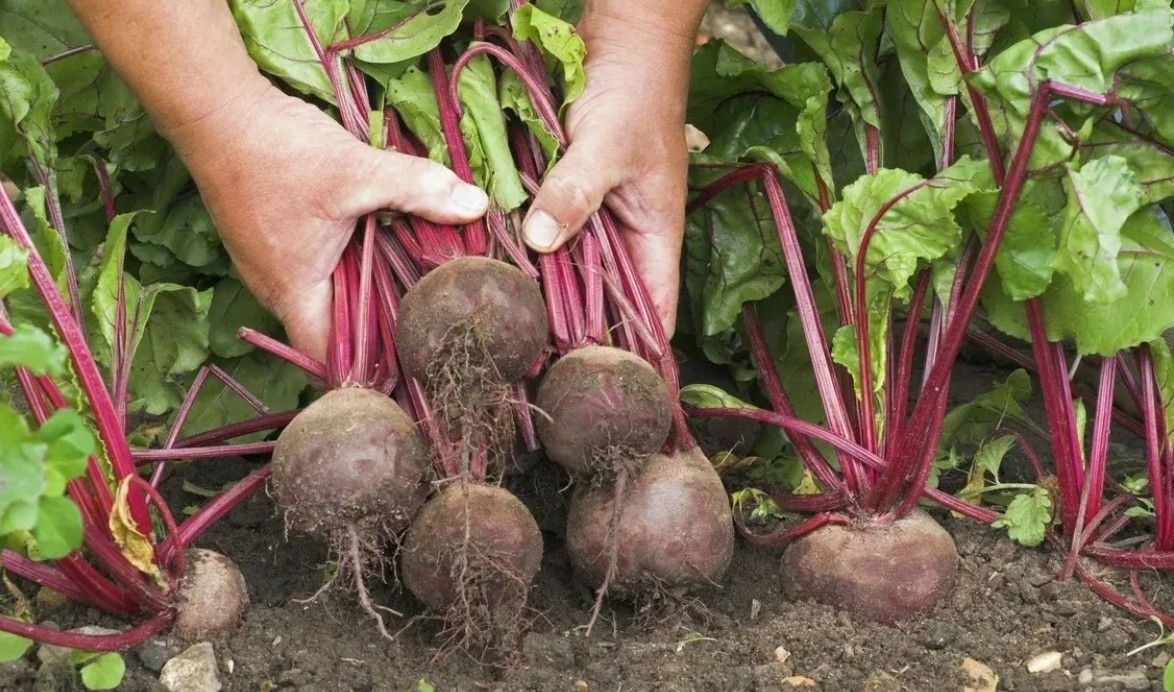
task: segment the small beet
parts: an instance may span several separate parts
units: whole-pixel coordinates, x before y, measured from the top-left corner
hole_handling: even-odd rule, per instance
[[[784,553],[782,568],[786,591],[794,599],[811,599],[841,608],[859,617],[882,623],[890,624],[928,611],[947,596],[953,585],[957,569],[957,553],[953,537],[924,511],[916,511],[889,524],[827,525],[790,544]]]
[[[186,569],[183,582],[179,589],[176,607],[176,617],[172,629],[173,634],[184,640],[202,640],[218,637],[230,632],[240,625],[248,606],[249,600],[245,581],[239,569],[231,559],[219,553],[204,549],[190,549],[186,554]]]
[[[393,533],[401,530],[425,500],[430,462],[428,450],[414,424],[393,400],[373,390],[349,387],[328,392],[298,415],[280,435],[274,448],[272,484],[278,504],[283,508],[291,525],[300,530],[325,533],[345,529],[364,529],[369,526]]]
[[[548,321],[544,299],[536,282],[512,265],[482,257],[462,257],[445,263],[429,272],[404,295],[399,311],[396,329],[396,344],[405,374],[429,385],[436,385],[437,373],[452,368],[484,371],[482,378],[508,384],[522,378],[540,355],[547,341]],[[480,379],[458,371],[449,375],[468,382]]]
[[[650,587],[674,588],[713,585],[722,579],[732,557],[735,535],[727,493],[711,464],[696,447],[670,456],[655,453],[640,472],[627,480],[627,491],[618,494],[611,485],[581,485],[574,494],[567,522],[567,548],[578,575],[593,588],[601,587],[608,578],[610,550],[618,550],[608,590],[619,596],[631,597]],[[620,507],[616,537],[612,536],[613,514],[618,501]]]
[[[541,412],[535,416],[537,431],[549,457],[573,474],[610,476],[621,469],[615,465],[641,461],[662,448],[669,434],[672,415],[666,386],[657,372],[643,359],[623,349],[600,346],[589,346],[572,351],[556,362],[544,376],[536,398],[536,405]]]
[[[400,554],[402,577],[405,586],[424,603],[434,610],[444,611],[458,601],[458,596],[471,587],[469,580],[483,581],[475,587],[488,595],[493,607],[505,597],[523,599],[540,566],[543,547],[542,537],[535,521],[521,501],[503,488],[479,484],[461,483],[447,487],[428,502],[413,521]]]

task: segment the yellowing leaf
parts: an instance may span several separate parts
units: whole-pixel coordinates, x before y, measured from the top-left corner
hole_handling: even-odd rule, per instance
[[[152,578],[160,586],[166,589],[167,583],[154,560],[154,547],[149,538],[139,531],[130,513],[128,497],[130,485],[130,477],[125,477],[120,483],[117,489],[109,522],[110,532],[125,558],[138,569]]]

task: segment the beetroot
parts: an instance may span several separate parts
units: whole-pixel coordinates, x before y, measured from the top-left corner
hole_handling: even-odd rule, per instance
[[[509,383],[522,378],[540,355],[547,339],[548,323],[545,304],[537,284],[517,268],[498,260],[468,256],[449,261],[427,273],[402,299],[396,329],[396,343],[404,372],[432,389],[445,386],[450,378],[461,388],[484,382]]]
[[[435,612],[442,613],[448,626],[448,637],[454,645],[467,649],[476,646],[512,650],[514,646],[510,640],[519,634],[523,624],[524,607],[531,583],[540,566],[543,548],[542,536],[532,515],[514,495],[499,487],[473,483],[458,482],[445,488],[427,503],[412,523],[400,553],[402,582],[417,598]]]
[[[214,551],[202,549],[190,549],[186,555],[186,571],[179,593],[176,616],[172,629],[173,635],[188,640],[202,640],[223,635],[233,630],[241,623],[249,602],[245,581],[239,569],[231,559]]]
[[[309,532],[327,533],[352,527],[375,527],[391,533],[401,531],[426,498],[429,457],[427,448],[411,420],[392,400],[373,390],[351,387],[329,391],[297,416],[279,436],[273,455],[273,490],[292,527]]]
[[[382,634],[390,638],[378,606],[373,603],[364,579],[367,572],[382,573],[383,540],[401,531],[426,498],[430,459],[428,450],[413,423],[394,401],[374,390],[356,387],[346,387],[329,391],[294,418],[278,438],[272,457],[272,481],[274,494],[290,526],[328,538],[339,558],[339,572],[351,578],[362,607],[376,622]]]
[[[572,474],[609,477],[622,470],[632,471],[646,458],[662,448],[669,434],[672,417],[666,386],[658,373],[645,360],[627,351],[605,346],[589,346],[574,350],[557,361],[544,376],[535,403],[542,413],[537,416],[537,431],[549,457]]]
[[[589,585],[597,588],[608,582],[613,593],[626,597],[639,596],[645,589],[705,586],[719,581],[727,568],[734,549],[734,531],[728,498],[721,481],[706,458],[694,447],[671,456],[654,454],[640,472],[629,479],[626,493],[618,493],[608,485],[580,485],[573,497],[567,524],[567,548],[577,573]]]
[[[923,511],[917,510],[886,525],[871,522],[848,525],[830,525],[819,528],[788,546],[784,554],[782,570],[788,595],[797,599],[811,599],[845,609],[854,615],[883,623],[890,623],[925,612],[942,600],[953,586],[957,568],[957,555],[954,541],[948,532]]]

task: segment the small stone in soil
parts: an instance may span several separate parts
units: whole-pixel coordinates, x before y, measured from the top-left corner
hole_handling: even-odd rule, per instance
[[[1051,672],[1060,668],[1063,656],[1061,652],[1055,651],[1049,651],[1038,654],[1034,656],[1026,662],[1026,667],[1029,672],[1034,674]]]
[[[214,649],[210,642],[203,642],[193,645],[163,665],[159,680],[161,685],[170,692],[218,692],[222,687],[219,679]]]
[[[146,641],[135,649],[136,656],[141,664],[152,673],[158,674],[166,663],[179,652],[178,648],[167,640],[160,638],[153,638]]]
[[[1115,675],[1109,675],[1096,678],[1095,685],[1099,687],[1111,687],[1128,690],[1147,690],[1151,689],[1150,681],[1144,671],[1131,671],[1133,672]]]
[[[960,667],[968,680],[964,688],[964,692],[995,692],[998,686],[999,678],[989,666],[982,662],[972,658],[964,658]]]
[[[863,688],[864,692],[900,692],[903,688],[900,682],[892,675],[883,671],[877,671],[868,677],[864,683]]]

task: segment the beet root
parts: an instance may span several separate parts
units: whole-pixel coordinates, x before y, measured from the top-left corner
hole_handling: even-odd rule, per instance
[[[414,424],[393,400],[371,389],[347,388],[330,391],[299,414],[280,435],[274,450],[272,483],[275,496],[292,527],[303,531],[327,534],[352,529],[398,533],[424,502],[430,465],[428,450]]]
[[[535,520],[519,499],[501,487],[469,483],[458,483],[445,488],[428,502],[413,521],[400,552],[401,577],[404,585],[431,610],[443,614],[447,625],[445,637],[457,648],[484,647],[486,651],[500,649],[507,652],[515,645],[509,641],[521,633],[526,599],[533,579],[540,567],[543,549],[542,537]]]
[[[796,599],[811,599],[841,608],[861,618],[888,624],[923,613],[945,598],[953,585],[957,569],[957,553],[953,537],[924,511],[916,511],[889,524],[827,525],[792,543],[784,553],[782,568],[787,594]]]
[[[626,480],[626,490],[618,493],[613,485],[580,485],[572,499],[566,530],[567,548],[578,577],[594,589],[605,586],[612,595],[628,598],[638,598],[649,590],[677,590],[716,584],[722,578],[732,557],[735,536],[728,496],[710,462],[695,448],[669,456],[655,453],[639,473]]]
[[[500,261],[481,257],[463,257],[445,263],[429,272],[404,296],[399,310],[396,329],[396,344],[405,374],[418,380],[431,389],[445,385],[446,378],[456,378],[460,387],[475,385],[479,380],[508,383],[521,379],[539,357],[547,341],[548,321],[545,304],[537,283],[515,267]]]
[[[173,634],[184,640],[203,640],[225,635],[239,626],[248,607],[249,600],[245,581],[239,569],[231,559],[219,553],[204,549],[192,549],[186,552],[186,569],[184,579],[177,594],[176,617],[172,629]]]
[[[670,431],[672,415],[666,386],[660,376],[646,361],[622,349],[600,346],[588,346],[571,352],[556,362],[544,376],[536,398],[536,406],[544,413],[536,416],[537,432],[549,457],[575,475],[611,477],[618,471],[636,472],[634,467],[663,447]]]

